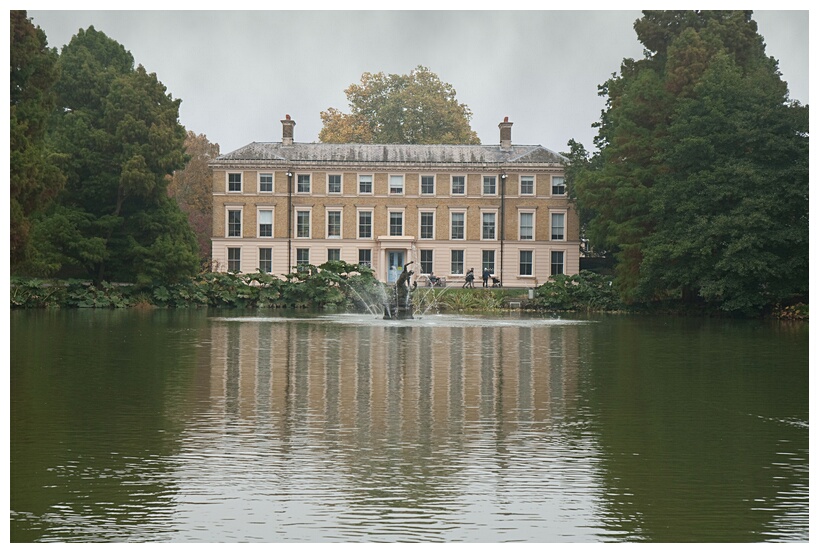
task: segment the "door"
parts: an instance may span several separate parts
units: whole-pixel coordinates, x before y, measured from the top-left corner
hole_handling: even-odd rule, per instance
[[[403,270],[404,260],[404,250],[387,250],[387,265],[388,269],[387,278],[387,282],[391,284],[395,283]]]

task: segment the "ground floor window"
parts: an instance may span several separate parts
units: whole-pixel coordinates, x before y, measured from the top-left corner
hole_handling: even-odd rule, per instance
[[[482,267],[490,272],[490,274],[495,274],[495,250],[482,250]]]
[[[241,269],[241,248],[235,247],[229,247],[228,250],[228,272],[235,273],[239,273]]]
[[[272,248],[259,248],[259,271],[265,273],[272,273]]]
[[[341,259],[340,253],[340,249],[336,248],[330,248],[327,252],[327,257],[328,261],[340,261]]]
[[[372,267],[372,253],[370,249],[358,249],[358,264],[368,267]]]
[[[464,250],[451,250],[451,267],[450,274],[458,274],[456,275],[464,274]]]
[[[433,250],[420,250],[420,272],[423,274],[429,274],[433,272],[432,268],[433,266]]]
[[[310,264],[310,252],[309,248],[296,248],[296,263],[298,268],[304,267]]]
[[[520,276],[533,276],[533,252],[529,250],[524,250],[520,252],[520,257],[519,272]]]
[[[564,274],[564,251],[552,251],[551,254],[551,275],[557,275]]]

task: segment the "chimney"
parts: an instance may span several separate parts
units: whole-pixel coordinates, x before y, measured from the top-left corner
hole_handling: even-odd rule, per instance
[[[294,128],[296,122],[292,120],[289,114],[286,114],[285,119],[281,121],[282,125],[282,146],[293,146]]]
[[[504,118],[503,122],[499,123],[500,135],[500,146],[501,150],[511,150],[511,128],[513,123],[509,122],[508,116]]]

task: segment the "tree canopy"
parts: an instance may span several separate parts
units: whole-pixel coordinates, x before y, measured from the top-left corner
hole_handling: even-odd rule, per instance
[[[360,84],[352,84],[345,91],[351,111],[348,115],[332,107],[320,114],[324,126],[319,134],[320,141],[327,143],[461,144],[480,144],[477,134],[471,129],[470,122],[472,114],[466,105],[458,102],[452,85],[442,82],[438,76],[425,67],[419,65],[407,75],[376,73],[363,73]]]
[[[620,72],[599,88],[607,99],[595,143],[600,150],[590,157],[582,146],[572,143],[569,175],[589,239],[597,249],[611,252],[615,256],[618,287],[626,301],[647,302],[674,298],[703,303],[729,312],[751,313],[807,294],[808,228],[808,108],[788,99],[787,84],[781,80],[776,60],[765,55],[765,46],[749,11],[646,11],[634,27],[645,48],[645,59],[623,61]]]
[[[113,280],[144,282],[159,279],[171,282],[196,272],[199,264],[196,241],[184,215],[167,193],[168,177],[187,162],[184,152],[185,129],[178,123],[179,100],[173,99],[154,74],[150,74],[141,66],[134,68],[134,58],[124,47],[91,27],[79,31],[63,49],[57,62],[62,74],[56,84],[57,106],[50,134],[55,149],[63,154],[61,168],[66,177],[65,186],[50,209],[39,216],[35,231],[40,271],[73,270],[96,281]]]

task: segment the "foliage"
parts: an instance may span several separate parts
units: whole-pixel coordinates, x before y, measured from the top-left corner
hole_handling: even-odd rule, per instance
[[[757,314],[772,305],[807,295],[808,223],[808,108],[788,100],[787,85],[781,79],[774,59],[765,56],[764,43],[749,12],[708,11],[646,12],[634,27],[647,52],[644,60],[624,60],[620,73],[600,87],[607,100],[595,142],[600,151],[590,157],[580,145],[572,144],[569,175],[585,231],[597,251],[612,251],[617,261],[615,282],[623,300],[629,303],[650,303],[674,298],[739,314]]]
[[[31,216],[49,202],[63,186],[65,179],[56,164],[56,154],[47,139],[48,124],[56,106],[55,84],[59,76],[56,50],[48,48],[45,33],[32,24],[25,11],[11,10],[10,81],[10,255],[13,269],[25,261],[31,237]]]
[[[587,271],[583,271],[575,275],[554,275],[551,280],[536,288],[532,307],[537,309],[561,311],[616,311],[624,309],[617,293],[608,277]]]
[[[419,65],[407,75],[363,73],[360,84],[352,84],[345,91],[352,113],[346,114],[334,108],[321,112],[323,127],[319,134],[320,141],[328,143],[444,144],[480,144],[479,138],[470,126],[471,112],[467,106],[458,102],[452,85],[442,82],[438,76],[425,67]]]
[[[208,163],[219,156],[219,145],[210,143],[205,135],[188,131],[184,142],[185,152],[188,160],[184,168],[174,172],[168,186],[168,194],[175,199],[180,208],[187,216],[190,227],[196,235],[199,247],[199,255],[201,259],[209,259],[211,253],[212,223],[212,174]]]
[[[167,194],[167,176],[184,164],[184,129],[178,122],[179,100],[172,99],[162,84],[141,66],[134,69],[133,57],[117,42],[91,27],[87,31],[80,30],[63,50],[57,62],[62,74],[57,84],[58,109],[51,135],[55,148],[63,155],[61,167],[67,179],[56,205],[39,215],[35,226],[37,267],[45,274],[72,269],[79,270],[97,283],[114,280],[144,284],[159,279],[172,282],[194,275],[199,265],[196,240],[183,214]]]

